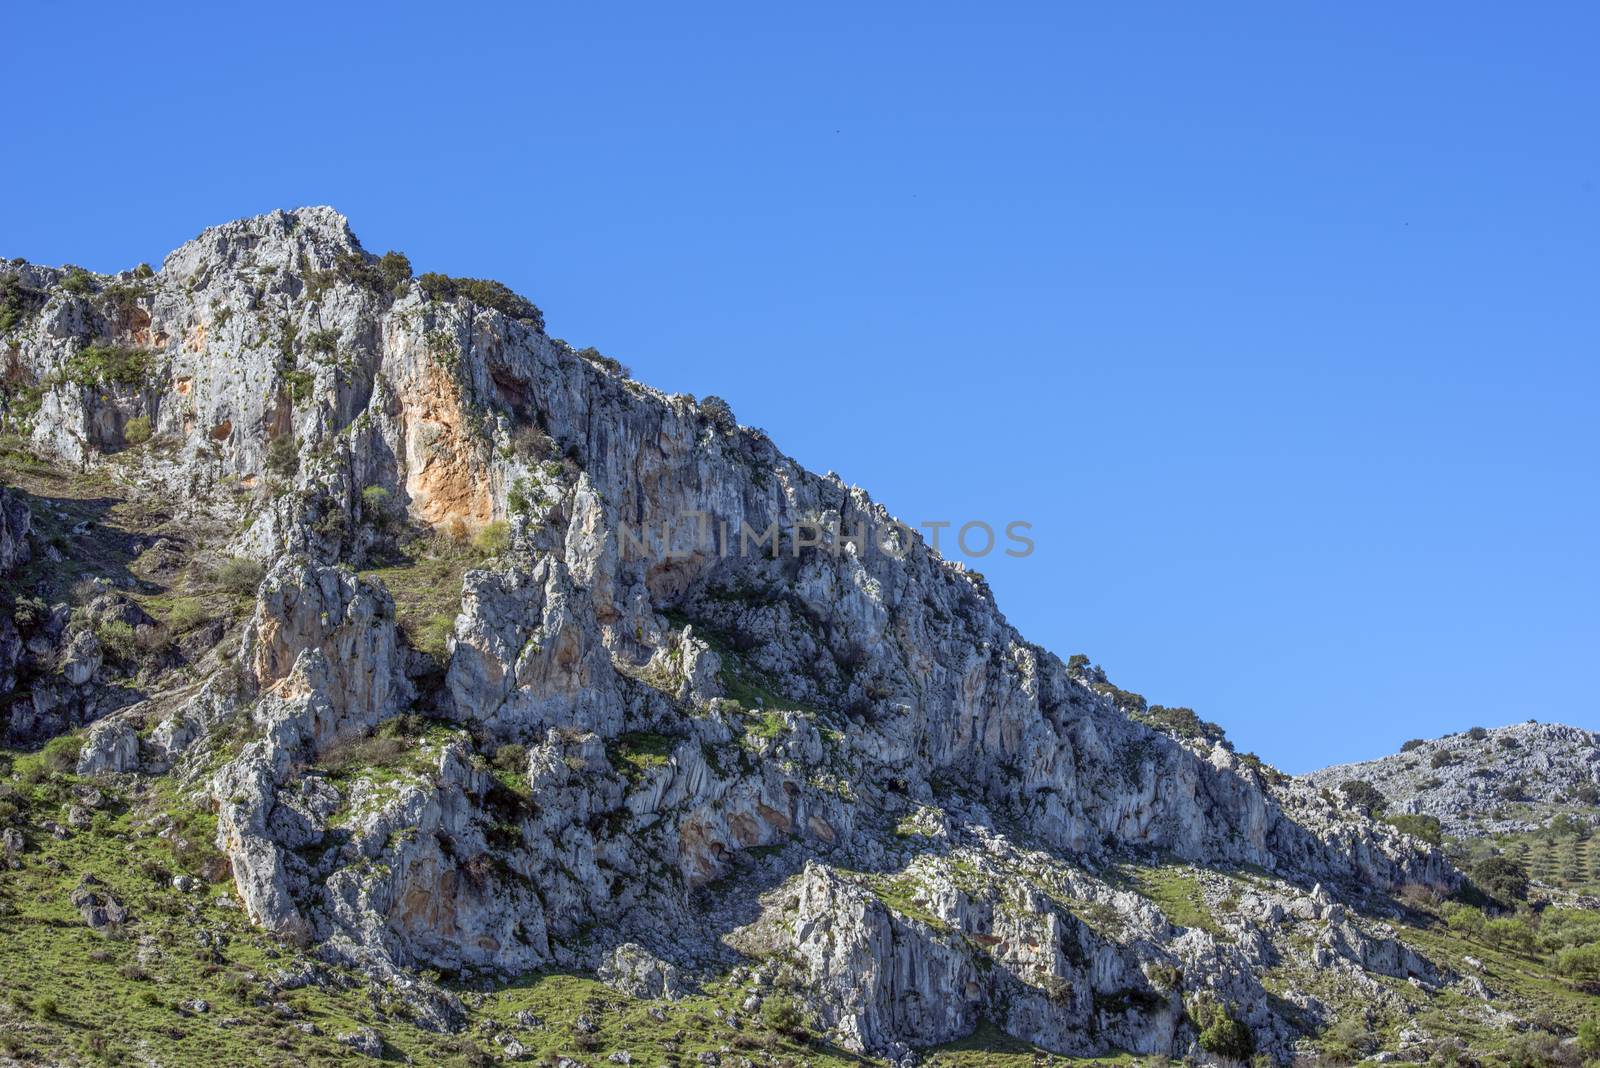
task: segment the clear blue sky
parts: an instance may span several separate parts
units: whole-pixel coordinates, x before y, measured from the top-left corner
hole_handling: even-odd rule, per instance
[[[1031,559],[982,565],[1011,621],[1057,653],[1088,652],[1122,685],[1221,722],[1237,743],[1292,771],[1392,751],[1407,737],[1533,718],[1598,727],[1600,378],[1600,15],[1592,5],[1012,5],[862,4],[386,5],[356,16],[337,4],[250,9],[83,4],[13,6],[9,34],[0,253],[109,270],[156,259],[207,225],[279,207],[328,202],[345,212],[369,249],[402,248],[418,269],[498,277],[541,304],[553,334],[601,348],[659,387],[721,396],[806,464],[863,485],[905,518],[1032,520],[1039,545]]]

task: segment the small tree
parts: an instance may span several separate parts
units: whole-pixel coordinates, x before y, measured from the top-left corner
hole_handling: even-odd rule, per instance
[[[292,433],[283,433],[270,440],[267,447],[265,465],[268,472],[283,479],[292,478],[299,468],[299,453],[298,442]]]
[[[137,445],[148,441],[151,436],[152,430],[150,417],[141,415],[128,419],[124,426],[123,433],[124,442],[129,445]]]
[[[779,994],[774,994],[762,1002],[761,1011],[763,1020],[770,1029],[784,1035],[795,1037],[805,1035],[805,1022],[804,1015],[796,1003],[789,997]]]
[[[378,267],[383,284],[392,294],[399,295],[412,276],[412,267],[408,257],[399,251],[390,250],[379,259]]]
[[[1189,1013],[1198,1032],[1198,1042],[1203,1049],[1219,1056],[1241,1061],[1248,1061],[1254,1052],[1253,1036],[1247,1026],[1232,1015],[1228,1008],[1208,995],[1197,1001]]]
[[[1521,864],[1506,855],[1487,857],[1472,867],[1471,874],[1474,883],[1502,905],[1510,905],[1516,901],[1525,900],[1528,894],[1529,878]]]
[[[1369,814],[1382,810],[1386,804],[1386,800],[1381,792],[1370,783],[1363,780],[1349,780],[1341,784],[1340,791],[1350,804]]]
[[[701,411],[713,427],[723,432],[731,432],[737,425],[731,406],[723,399],[713,394],[703,399],[701,403]]]
[[[364,518],[380,527],[386,526],[391,517],[390,502],[391,496],[385,487],[378,485],[369,485],[361,491],[361,505]]]

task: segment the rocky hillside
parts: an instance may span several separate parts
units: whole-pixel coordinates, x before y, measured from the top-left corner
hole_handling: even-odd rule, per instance
[[[1349,781],[1367,782],[1386,798],[1389,810],[1437,817],[1446,833],[1467,836],[1534,830],[1561,813],[1600,819],[1600,737],[1580,728],[1531,721],[1498,728],[1477,728],[1437,739],[1408,741],[1400,753],[1370,761],[1333,766],[1306,776],[1314,784],[1336,788]]]
[[[211,228],[152,267],[106,276],[15,261],[0,267],[5,496],[0,505],[0,726],[5,734],[0,940],[5,1050],[18,1059],[237,1064],[361,1054],[468,1063],[543,1058],[550,1063],[1004,1063],[1003,1057],[1134,1053],[1286,1062],[1299,1051],[1431,1050],[1451,1034],[1497,1045],[1536,1004],[1557,1043],[1589,1004],[1573,983],[1473,957],[1427,909],[1461,885],[1443,854],[1323,790],[1239,754],[1188,710],[1149,708],[1079,656],[1064,662],[1009,627],[980,575],[942,559],[859,488],[803,470],[716,399],[664,394],[632,380],[615,360],[548,336],[537,307],[495,282],[414,273],[404,255],[367,253],[336,211],[311,207]],[[740,553],[740,531],[776,536]]]

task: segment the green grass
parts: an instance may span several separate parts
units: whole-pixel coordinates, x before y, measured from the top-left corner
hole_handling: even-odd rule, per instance
[[[920,922],[941,932],[951,932],[951,925],[930,910],[924,896],[923,890],[913,875],[870,875],[865,878],[869,887],[885,907],[902,916]]]
[[[615,740],[608,755],[615,766],[632,782],[640,782],[649,771],[667,764],[679,740],[671,737],[649,732],[634,731],[622,734]]]
[[[1012,1037],[987,1020],[982,1020],[970,1036],[928,1049],[922,1062],[928,1068],[1034,1068],[1035,1064],[1125,1066],[1139,1063],[1138,1058],[1122,1053],[1100,1058],[1069,1058],[1058,1055]]]
[[[881,1063],[820,1044],[802,1043],[767,1028],[759,1013],[738,1013],[740,1024],[735,1028],[716,1018],[714,1011],[736,1012],[745,995],[742,986],[715,980],[690,997],[674,1002],[647,1002],[629,998],[592,979],[564,972],[527,977],[489,996],[482,1014],[512,1027],[516,1012],[527,1009],[546,1023],[544,1031],[517,1031],[517,1037],[529,1050],[531,1063],[552,1063],[555,1056],[565,1055],[589,1064],[604,1063],[609,1053],[627,1049],[634,1065],[698,1064],[698,1054],[728,1047],[760,1064],[771,1054],[775,1064],[810,1064],[818,1068],[840,1068]],[[576,1028],[579,1017],[586,1017],[597,1028],[587,1038]],[[674,1037],[680,1030],[687,1032],[680,1041]],[[653,1006],[663,1019],[650,1015]],[[730,1055],[722,1054],[723,1064],[729,1063]]]
[[[1226,938],[1225,933],[1205,902],[1200,881],[1187,867],[1180,865],[1149,866],[1124,864],[1118,868],[1120,874],[1142,895],[1157,905],[1170,922],[1179,926],[1204,930],[1219,939]]]
[[[408,548],[409,558],[398,564],[361,572],[362,577],[380,580],[395,600],[397,623],[411,646],[442,661],[461,601],[462,581],[466,571],[477,565],[477,558],[464,549],[440,539],[420,539]]]

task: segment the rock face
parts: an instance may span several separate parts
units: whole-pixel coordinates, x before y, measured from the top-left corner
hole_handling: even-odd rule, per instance
[[[0,487],[0,579],[4,579],[29,559],[31,553],[28,541],[32,515],[20,496]],[[8,693],[15,687],[18,662],[24,655],[22,638],[14,619],[14,612],[8,612],[0,617],[0,694]]]
[[[1530,721],[1492,729],[1479,729],[1410,744],[1404,752],[1370,761],[1333,766],[1305,776],[1316,785],[1334,788],[1353,780],[1367,782],[1385,796],[1392,810],[1437,817],[1447,834],[1478,835],[1535,829],[1549,816],[1551,806],[1577,806],[1600,810],[1600,736],[1581,728]]]
[[[31,524],[30,510],[20,496],[0,487],[0,577],[5,576],[30,559],[31,553],[28,541]]]
[[[64,280],[55,269],[0,264],[44,297],[11,337],[18,372],[36,391],[26,430],[34,447],[64,463],[137,472],[140,486],[237,531],[227,552],[264,566],[249,624],[186,690],[156,694],[94,726],[78,758],[83,773],[185,774],[209,795],[239,898],[253,921],[330,962],[362,968],[409,1004],[408,1017],[442,1029],[460,1025],[461,1002],[418,974],[432,968],[494,981],[545,965],[589,969],[636,996],[672,998],[742,961],[800,998],[847,1049],[894,1053],[968,1034],[981,1018],[1062,1053],[1195,1053],[1203,1019],[1224,1012],[1278,1059],[1325,1007],[1308,995],[1290,1011],[1259,978],[1298,943],[1358,971],[1432,975],[1429,963],[1334,905],[1409,883],[1451,888],[1459,877],[1440,854],[1207,737],[1186,741],[1130,716],[1104,681],[1028,642],[1006,623],[980,577],[944,560],[859,488],[805,471],[720,406],[636,384],[603,358],[547,336],[535,308],[492,283],[418,278],[363,251],[338,213],[314,207],[217,226],[177,250],[155,274]],[[387,583],[439,581],[409,566],[422,546],[450,542],[454,560],[475,537],[484,558],[445,593],[442,638],[429,649],[401,625]],[[1215,920],[1175,922],[1107,866],[1130,862],[1181,881]],[[89,686],[101,667],[93,632],[60,620],[60,685]],[[40,737],[105,714],[52,718],[33,706],[23,727]],[[152,446],[130,445],[133,419],[149,420]],[[1248,886],[1215,870],[1255,872]]]

